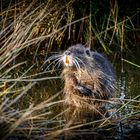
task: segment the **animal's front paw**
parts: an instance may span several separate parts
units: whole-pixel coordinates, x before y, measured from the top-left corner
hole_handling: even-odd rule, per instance
[[[75,86],[75,89],[79,91],[82,95],[87,96],[93,96],[93,93],[91,89],[87,88],[88,87],[81,85],[77,85],[79,86]]]

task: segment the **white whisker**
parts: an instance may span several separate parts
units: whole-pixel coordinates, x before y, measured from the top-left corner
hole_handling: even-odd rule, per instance
[[[62,59],[61,57],[58,61],[58,63],[57,61],[53,68],[54,70],[57,65],[58,65],[59,68],[61,63],[62,63]]]
[[[60,58],[58,65],[59,68],[62,63],[63,65],[63,60],[64,59]]]
[[[43,63],[43,65],[47,63],[47,62],[57,58],[62,57],[62,55],[54,55],[50,57]]]
[[[86,67],[85,63],[80,59],[81,58],[76,57],[74,58],[76,59],[80,62],[81,62],[84,67],[85,69]]]
[[[60,59],[60,57],[56,59],[49,64],[45,70],[46,71],[52,64]]]
[[[74,60],[74,65],[78,71],[78,69],[79,69],[76,62]]]
[[[78,66],[76,67],[78,71],[79,68],[80,70],[80,66],[77,60],[75,58],[74,60],[74,64]]]

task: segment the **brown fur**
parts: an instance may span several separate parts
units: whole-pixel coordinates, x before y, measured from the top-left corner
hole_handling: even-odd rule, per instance
[[[65,100],[66,103],[71,106],[76,107],[83,109],[90,109],[97,110],[100,108],[104,107],[107,101],[110,97],[114,97],[115,89],[115,75],[112,68],[110,63],[103,56],[98,53],[90,52],[92,54],[86,54],[86,49],[82,46],[74,46],[64,53],[65,56],[66,54],[68,58],[69,56],[69,61],[71,62],[78,57],[77,61],[79,60],[77,67],[76,67],[72,65],[68,66],[66,65],[63,70],[62,75],[65,82],[64,86]],[[81,92],[80,91],[77,87],[79,87],[79,85],[83,88],[89,91],[90,91],[90,96],[86,96],[86,92],[85,94]],[[65,58],[64,60],[64,65],[65,63]]]
[[[70,105],[80,108],[88,108],[96,110],[96,109],[102,106],[103,106],[103,101],[101,106],[101,102],[97,100],[103,99],[101,100],[107,100],[108,98],[105,92],[105,91],[102,90],[100,86],[100,81],[99,79],[102,73],[101,71],[96,71],[93,73],[86,71],[88,70],[83,70],[81,69],[77,71],[78,70],[71,68],[69,68],[65,67],[62,73],[63,77],[65,80],[64,92],[65,94],[65,102]],[[90,89],[95,91],[99,93],[98,95],[93,96],[94,98],[82,96],[79,96],[79,91],[75,89],[75,85],[76,87],[78,83],[79,80],[80,82],[80,83],[89,87]],[[100,103],[100,106],[99,105]]]

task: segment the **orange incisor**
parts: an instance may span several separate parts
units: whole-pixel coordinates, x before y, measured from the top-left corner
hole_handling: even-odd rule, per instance
[[[66,64],[69,64],[69,60],[67,54],[66,56],[66,62],[65,60]]]

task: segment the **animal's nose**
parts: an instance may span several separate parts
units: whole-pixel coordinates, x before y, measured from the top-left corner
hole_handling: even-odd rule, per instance
[[[65,55],[70,55],[72,53],[69,51],[65,51]]]

